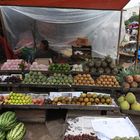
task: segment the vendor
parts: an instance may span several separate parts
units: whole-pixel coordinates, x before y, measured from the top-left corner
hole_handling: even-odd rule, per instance
[[[54,51],[51,49],[50,50],[49,43],[47,40],[42,40],[40,45],[39,48],[36,49],[35,58],[35,59],[38,58],[51,58],[54,63],[58,57],[58,53]]]
[[[0,61],[5,61],[7,59],[15,59],[16,57],[14,55],[13,51],[7,42],[7,41],[4,35],[1,26],[0,28]]]

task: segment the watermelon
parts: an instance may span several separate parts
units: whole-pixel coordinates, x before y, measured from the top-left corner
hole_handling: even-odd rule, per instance
[[[11,129],[16,125],[16,121],[17,121],[15,112],[8,111],[4,113],[0,116],[0,129],[4,131],[7,131]]]
[[[0,131],[0,140],[5,140],[6,135],[4,131]]]
[[[26,132],[26,129],[23,123],[18,123],[16,126],[7,133],[7,138],[6,136],[7,140],[23,140],[24,137]]]

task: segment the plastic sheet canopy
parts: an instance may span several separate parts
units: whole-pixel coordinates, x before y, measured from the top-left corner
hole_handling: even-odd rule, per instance
[[[117,48],[119,29],[120,15],[120,11],[110,11],[90,10],[68,9],[45,8],[10,7],[1,7],[2,14],[4,22],[6,28],[9,41],[13,48],[22,46],[33,45],[33,35],[37,43],[42,39],[47,39],[52,47],[56,50],[59,51],[65,50],[71,47],[70,43],[78,37],[87,37],[92,45],[93,56],[99,56],[101,57],[107,55],[111,55],[115,59],[117,55]],[[124,33],[124,27],[122,31],[122,37]]]

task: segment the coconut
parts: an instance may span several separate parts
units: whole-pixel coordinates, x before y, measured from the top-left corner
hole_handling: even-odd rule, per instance
[[[96,60],[95,63],[95,67],[98,68],[101,66],[101,61],[100,60]]]
[[[88,72],[89,72],[89,67],[85,66],[83,67],[83,71]]]
[[[113,61],[111,57],[110,56],[106,56],[105,59],[105,60],[107,63],[111,63]]]
[[[94,65],[94,61],[93,60],[89,60],[88,65],[89,67],[93,67]]]
[[[105,68],[105,72],[106,74],[110,74],[111,73],[111,69],[109,68]]]
[[[117,68],[113,68],[112,73],[113,75],[117,75],[118,73],[118,69]]]
[[[104,61],[103,60],[101,65],[104,69],[105,68],[107,67],[107,63]]]
[[[122,87],[128,89],[126,88],[130,88],[130,84],[126,82],[123,82]]]
[[[125,77],[125,81],[129,83],[132,83],[134,79],[133,80],[133,76],[129,76],[131,75]]]
[[[113,68],[111,69],[115,68],[115,64],[116,63],[112,62],[109,64],[110,68]]]
[[[99,68],[98,71],[99,74],[103,74],[104,73],[104,69],[103,68]]]
[[[129,85],[131,85],[131,88],[137,88],[138,87],[138,83],[134,81],[135,82],[133,82]]]
[[[96,68],[91,68],[90,71],[92,73],[96,73],[97,72]]]
[[[140,75],[134,75],[133,78],[135,82],[140,82]]]

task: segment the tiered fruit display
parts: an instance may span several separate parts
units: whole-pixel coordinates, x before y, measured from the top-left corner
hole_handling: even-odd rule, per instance
[[[68,135],[64,137],[64,140],[99,140],[97,136],[86,134],[79,135],[81,134],[77,135],[73,136],[75,135]]]
[[[39,64],[36,62],[32,62],[34,63],[30,66],[30,70],[35,71],[48,71],[48,66],[43,64]]]
[[[140,140],[140,137],[139,136],[131,137],[122,137],[117,136],[111,140]]]
[[[49,85],[71,85],[73,82],[73,77],[70,75],[61,74],[59,73],[60,74],[54,73],[53,75],[48,78],[46,84]]]
[[[91,59],[85,62],[85,64],[83,66],[83,70],[86,72],[90,72],[94,74],[111,74],[115,75],[118,74],[118,69],[113,61],[113,59],[109,56],[108,56],[103,59],[95,58],[97,59]]]
[[[33,104],[32,101],[32,97],[28,95],[19,93],[9,92],[11,93],[7,96],[6,97],[4,101],[4,104],[21,105],[28,104]]]
[[[135,96],[132,92],[129,92],[125,95],[127,96],[121,96],[117,99],[119,100],[117,100],[121,110],[129,110],[140,111],[140,103],[138,103]]]
[[[69,64],[51,64],[49,67],[49,71],[55,73],[66,73],[70,72],[71,68]]]
[[[74,84],[77,85],[85,85],[89,86],[93,85],[94,86],[95,85],[95,81],[93,79],[90,74],[79,74],[75,76],[74,77]]]
[[[96,105],[112,105],[112,99],[109,95],[105,95],[99,94],[99,95],[95,93],[91,94],[93,93],[87,93],[89,94],[84,93],[79,96],[81,97],[72,97],[74,98],[69,97],[65,97],[61,96],[62,97],[56,97],[50,102],[49,103],[57,105],[66,104],[81,105],[85,106]]]
[[[8,111],[4,113],[0,116],[0,129],[1,127],[0,134],[0,140],[20,140],[24,139],[25,133],[26,133],[26,129],[24,124],[20,122],[18,124],[17,119],[15,112]]]
[[[47,78],[47,77],[40,72],[31,71],[27,74],[26,74],[24,79],[22,83],[25,84],[46,84]]]
[[[116,78],[115,76],[103,75],[102,75],[96,79],[96,86],[107,87],[120,87],[119,84],[119,83]]]
[[[21,69],[20,65],[23,64],[23,60],[21,59],[10,59],[8,60],[2,65],[1,70],[21,70]],[[27,70],[28,66],[28,65],[25,61],[24,63],[24,66]]]

